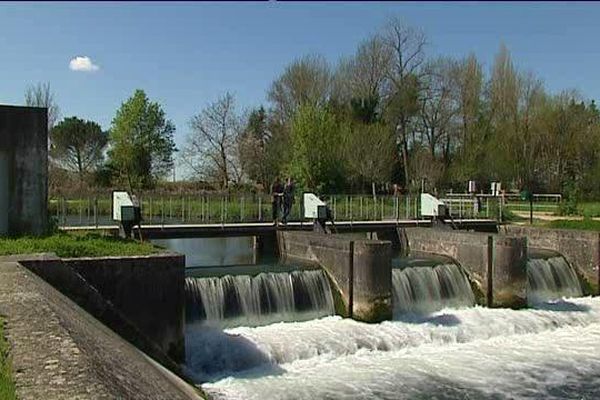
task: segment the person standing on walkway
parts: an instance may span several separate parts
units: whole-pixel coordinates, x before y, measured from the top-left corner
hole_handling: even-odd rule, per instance
[[[281,206],[281,201],[283,194],[283,190],[284,190],[283,186],[280,181],[279,177],[276,177],[271,187],[272,205],[272,218],[274,226],[278,223],[279,215],[279,210]]]
[[[283,191],[283,217],[282,219],[284,224],[286,224],[294,201],[294,184],[292,178],[288,176],[288,178]]]

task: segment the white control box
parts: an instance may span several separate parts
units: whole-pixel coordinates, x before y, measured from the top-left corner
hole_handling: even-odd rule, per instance
[[[113,191],[113,220],[118,221],[135,221],[135,207],[132,199],[128,192],[124,191]]]
[[[303,197],[304,213],[304,217],[310,219],[318,219],[323,220],[327,219],[327,205],[313,193],[304,193]]]
[[[420,198],[421,202],[421,217],[444,217],[446,214],[446,208],[445,203],[433,196],[427,193],[422,193]]]

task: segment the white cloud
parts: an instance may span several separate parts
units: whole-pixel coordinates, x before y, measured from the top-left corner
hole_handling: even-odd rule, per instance
[[[99,70],[100,68],[98,65],[94,64],[90,58],[86,56],[78,56],[70,60],[69,64],[69,68],[74,71],[87,72],[93,72]]]

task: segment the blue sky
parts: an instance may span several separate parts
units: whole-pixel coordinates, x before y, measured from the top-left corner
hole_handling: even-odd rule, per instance
[[[430,43],[426,50],[429,55],[463,56],[473,51],[488,69],[501,42],[507,44],[518,67],[534,71],[552,92],[567,88],[579,89],[587,98],[600,99],[600,4],[590,3],[378,3],[257,2],[253,3],[34,3],[0,3],[0,103],[22,104],[24,90],[28,84],[49,81],[54,89],[63,117],[74,115],[98,121],[107,130],[117,108],[137,88],[143,88],[152,99],[160,102],[177,127],[176,140],[181,145],[188,132],[187,123],[192,115],[227,91],[235,92],[240,109],[266,103],[266,92],[271,82],[293,58],[309,53],[320,53],[332,62],[353,53],[358,43],[379,28],[389,16],[399,16],[412,25],[423,29]],[[94,72],[76,72],[69,69],[69,61],[76,56],[88,56],[100,69]]]

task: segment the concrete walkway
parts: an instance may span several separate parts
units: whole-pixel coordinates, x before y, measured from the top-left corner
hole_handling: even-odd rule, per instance
[[[21,400],[48,399],[202,399],[193,387],[151,360],[136,348],[117,335],[37,276],[16,262],[0,262],[0,312],[6,320],[5,333],[10,346],[17,396]]]

